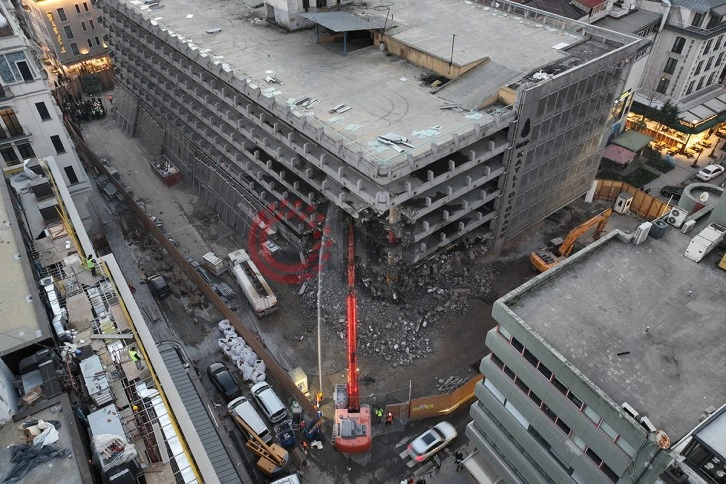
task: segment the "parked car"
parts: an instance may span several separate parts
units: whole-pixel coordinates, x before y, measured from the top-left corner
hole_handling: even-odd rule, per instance
[[[164,277],[160,275],[153,275],[147,278],[147,283],[152,294],[158,299],[163,299],[171,294],[171,289]]]
[[[723,166],[719,165],[709,165],[697,172],[697,178],[704,181],[708,181],[716,177],[722,173],[726,170]]]
[[[661,188],[660,193],[664,197],[668,198],[672,197],[677,200],[682,196],[684,191],[684,187],[666,185]]]
[[[449,444],[457,435],[457,430],[449,423],[444,421],[437,424],[422,434],[409,444],[407,448],[408,454],[417,462],[422,462],[438,452]]]
[[[230,401],[242,395],[241,389],[234,377],[229,370],[226,365],[220,362],[216,362],[209,366],[207,372],[210,380],[220,393],[224,396],[227,401]]]
[[[275,423],[279,422],[287,417],[287,413],[286,408],[282,402],[269,385],[269,384],[263,381],[253,385],[251,389],[252,397],[255,402],[259,407],[270,422]]]

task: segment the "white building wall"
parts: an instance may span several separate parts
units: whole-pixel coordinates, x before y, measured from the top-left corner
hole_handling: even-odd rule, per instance
[[[18,408],[17,404],[18,400],[17,394],[14,387],[14,383],[15,379],[14,375],[1,358],[0,361],[0,425],[1,425],[11,420],[12,416],[17,412]]]

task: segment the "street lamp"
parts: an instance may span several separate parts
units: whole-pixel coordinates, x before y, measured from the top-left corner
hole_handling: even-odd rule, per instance
[[[694,168],[698,168],[698,161],[700,157],[701,153],[702,155],[703,150],[702,150],[700,151],[699,151],[697,156],[693,163],[692,163],[691,167]]]

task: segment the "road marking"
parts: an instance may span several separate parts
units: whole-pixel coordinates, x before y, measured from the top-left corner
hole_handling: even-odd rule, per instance
[[[408,450],[405,450],[399,454],[399,456],[402,460],[411,459],[405,464],[410,468],[414,467],[417,463],[414,459],[412,459],[408,453]]]

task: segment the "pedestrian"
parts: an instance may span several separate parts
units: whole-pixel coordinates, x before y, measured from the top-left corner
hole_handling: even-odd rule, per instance
[[[134,362],[137,368],[137,369],[141,370],[143,368],[142,363],[141,363],[139,354],[136,350],[135,347],[131,347],[129,351],[129,355],[130,359]]]
[[[456,472],[458,472],[464,468],[463,462],[464,456],[462,452],[460,451],[456,451],[455,456],[455,461],[457,465]]]
[[[441,468],[441,461],[437,454],[435,454],[433,458],[434,468],[437,474],[438,474]]]
[[[308,446],[307,442],[303,440],[302,442],[302,446],[304,454],[307,456],[308,454]]]
[[[390,412],[389,411],[386,415],[386,420],[385,425],[388,425],[392,423],[393,419],[393,414]]]
[[[382,420],[383,414],[383,409],[379,407],[375,409],[375,414],[379,421]]]
[[[90,254],[87,259],[86,261],[86,265],[89,270],[90,270],[93,277],[96,277],[96,267],[95,262],[93,258],[93,254]]]
[[[113,97],[110,93],[108,96],[108,100],[110,104],[113,104]]]

